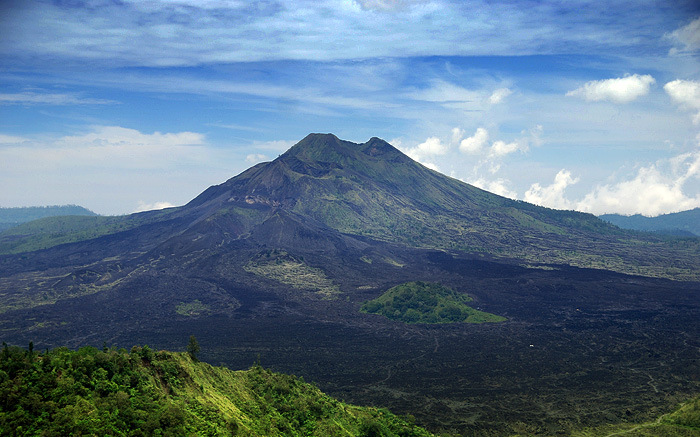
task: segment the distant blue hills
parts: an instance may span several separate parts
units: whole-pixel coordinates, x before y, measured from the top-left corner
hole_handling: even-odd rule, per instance
[[[97,214],[81,206],[75,205],[55,205],[52,206],[16,207],[6,208],[0,207],[0,232],[23,223],[46,217],[78,215],[85,216],[96,216]]]
[[[680,236],[700,236],[700,208],[696,208],[691,210],[661,215],[654,217],[647,217],[639,214],[627,216],[616,214],[605,214],[598,217],[603,220],[607,221],[621,228],[659,233]]]

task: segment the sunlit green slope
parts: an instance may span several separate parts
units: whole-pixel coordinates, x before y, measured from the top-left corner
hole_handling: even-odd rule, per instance
[[[322,393],[318,388],[295,377],[272,372],[257,366],[245,371],[234,371],[196,361],[188,353],[155,352],[146,347],[134,347],[130,353],[124,350],[83,348],[75,352],[62,348],[45,353],[5,346],[0,355],[0,436],[55,436],[78,435],[123,436],[384,436],[428,436],[433,435],[382,409],[352,406],[336,400]]]

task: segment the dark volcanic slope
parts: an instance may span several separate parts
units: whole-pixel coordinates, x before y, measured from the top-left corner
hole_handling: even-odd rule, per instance
[[[67,231],[55,236],[54,222],[20,226],[0,236],[0,243],[21,253],[0,256],[0,338],[8,343],[25,344],[32,340],[37,347],[147,344],[158,348],[183,349],[190,334],[198,336],[204,360],[243,368],[258,360],[274,369],[303,375],[334,395],[358,402],[389,406],[400,413],[411,413],[434,430],[443,427],[474,435],[515,434],[565,435],[579,426],[639,419],[700,390],[700,283],[622,274],[629,271],[678,278],[697,277],[698,239],[668,240],[622,231],[587,214],[551,210],[499,197],[427,169],[378,138],[359,145],[328,135],[310,135],[273,162],[260,164],[218,186],[212,187],[183,207],[116,218],[97,218],[88,225],[60,224]],[[484,325],[407,325],[358,311],[361,304],[408,280],[436,282],[472,297],[474,308],[508,318],[508,322]],[[36,251],[20,251],[34,244],[49,248]]]

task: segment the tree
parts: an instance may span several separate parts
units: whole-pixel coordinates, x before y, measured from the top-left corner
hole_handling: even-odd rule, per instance
[[[197,356],[200,351],[200,347],[194,335],[190,335],[189,340],[187,347],[187,351],[190,356],[194,361],[198,361],[198,360]]]

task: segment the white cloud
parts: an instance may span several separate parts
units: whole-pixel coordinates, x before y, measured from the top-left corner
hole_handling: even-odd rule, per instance
[[[137,130],[115,126],[95,126],[92,132],[81,135],[63,137],[57,140],[55,144],[61,147],[85,149],[91,149],[112,147],[115,151],[120,148],[139,153],[148,150],[156,150],[161,151],[167,148],[183,146],[203,145],[205,139],[204,135],[192,132],[164,133],[156,132],[152,134],[144,134]]]
[[[664,89],[674,102],[678,104],[683,108],[693,111],[699,111],[694,115],[693,120],[694,124],[700,124],[700,82],[683,80],[675,80],[664,85]]]
[[[397,11],[410,6],[414,4],[421,3],[425,3],[425,0],[355,0],[357,4],[359,4],[361,8],[367,10],[371,10],[383,12],[388,12]]]
[[[452,135],[451,140],[451,145],[458,145],[464,136],[465,132],[463,129],[456,127],[451,130]]]
[[[23,137],[0,134],[0,144],[16,144],[24,142],[29,141],[29,139]]]
[[[471,3],[434,0],[363,0],[353,1],[321,0],[306,3],[283,0],[266,2],[173,0],[165,1],[94,2],[93,8],[74,2],[44,2],[27,0],[3,22],[3,41],[0,52],[27,59],[52,60],[85,60],[113,65],[171,66],[293,59],[329,60],[380,57],[453,56],[502,56],[563,53],[602,53],[622,48],[632,51],[646,48],[669,16],[660,5],[630,2],[619,5],[589,2],[584,9],[576,2],[542,3],[526,9],[516,4],[482,1]],[[376,11],[390,11],[396,15],[390,21]],[[615,13],[616,20],[599,20],[601,15]],[[691,34],[691,30],[678,32],[679,40]],[[558,20],[574,14],[576,20]]]
[[[559,209],[572,209],[572,203],[564,197],[564,193],[567,187],[577,183],[580,179],[572,177],[569,171],[562,169],[556,175],[552,184],[544,187],[538,183],[533,183],[524,196],[525,201],[539,205]]]
[[[676,55],[685,52],[694,52],[700,50],[700,16],[687,25],[667,35],[665,35],[680,45],[680,48],[677,46],[670,49],[669,54],[672,55]]]
[[[262,154],[248,154],[246,157],[246,162],[250,163],[251,164],[256,164],[262,162],[268,161],[269,159],[266,155]]]
[[[685,171],[666,173],[655,165],[640,168],[634,178],[614,184],[610,184],[597,187],[582,200],[578,204],[578,209],[596,214],[610,213],[633,214],[640,214],[650,216],[679,211],[700,207],[700,194],[691,197],[685,193],[685,183],[691,179],[698,179],[700,175],[700,152],[683,154],[676,158],[677,162],[684,164]]]
[[[463,139],[460,143],[459,148],[463,153],[472,154],[479,154],[487,144],[489,136],[488,131],[484,128],[478,128],[473,136]]]
[[[176,206],[169,202],[162,202],[164,201],[151,203],[150,204],[140,200],[138,203],[138,207],[133,212],[135,213],[154,210],[158,210],[168,208]]]
[[[503,141],[499,140],[493,143],[490,149],[489,154],[490,157],[499,157],[504,156],[519,150],[526,151],[527,149],[526,145],[517,141],[507,143]]]
[[[470,184],[482,189],[501,196],[506,197],[513,199],[517,199],[517,193],[511,190],[507,187],[508,181],[501,179],[491,180],[487,180],[483,178],[479,178],[479,179],[469,182]]]
[[[426,158],[435,156],[436,155],[443,155],[448,152],[448,147],[442,144],[441,140],[437,137],[429,137],[426,141],[411,149],[405,150],[406,154],[413,159],[422,163],[427,166],[425,162],[423,162]]]
[[[511,90],[507,88],[501,88],[494,91],[489,98],[489,102],[492,104],[496,104],[500,103],[507,97],[512,94]]]
[[[59,137],[39,136],[30,138],[10,137],[11,142],[0,146],[0,163],[12,163],[0,173],[0,204],[47,204],[76,203],[105,214],[121,214],[133,211],[138,198],[164,199],[185,203],[209,185],[221,182],[242,169],[234,166],[243,159],[237,159],[229,151],[216,149],[207,145],[205,136],[195,132],[155,133],[150,134],[118,126],[94,126],[84,133]],[[149,202],[149,207],[157,207],[155,203]]]
[[[574,178],[568,170],[559,171],[551,185],[543,186],[538,183],[533,184],[523,197],[525,201],[544,206],[561,209],[574,209],[595,214],[615,213],[628,215],[637,214],[652,216],[700,207],[700,149],[690,152],[684,153],[668,159],[662,159],[650,165],[640,167],[631,177],[609,183],[596,186],[580,200],[575,201],[565,197],[565,192],[568,187],[579,182],[579,178]]]
[[[588,101],[610,101],[614,103],[628,103],[648,93],[651,85],[655,83],[655,79],[649,75],[641,75],[636,74],[624,77],[587,82],[581,87],[566,93],[566,96],[580,97]]]
[[[491,106],[503,102],[505,98],[513,93],[509,88],[501,88],[491,91],[488,89],[468,89],[450,82],[443,80],[433,80],[428,88],[417,90],[406,96],[414,100],[438,103],[447,108],[454,109],[460,109],[470,111],[486,111]]]

